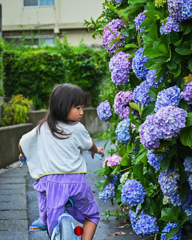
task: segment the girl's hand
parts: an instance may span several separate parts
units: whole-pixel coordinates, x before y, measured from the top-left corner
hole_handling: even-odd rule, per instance
[[[104,156],[104,152],[102,147],[97,147],[97,152],[91,151],[90,152],[92,159],[94,159],[94,154],[97,153],[101,154],[102,158]]]
[[[100,153],[103,158],[104,156],[104,152],[102,147],[97,147],[97,153]]]
[[[23,159],[21,159],[25,157],[21,152],[19,155],[19,161],[22,162],[23,162]]]

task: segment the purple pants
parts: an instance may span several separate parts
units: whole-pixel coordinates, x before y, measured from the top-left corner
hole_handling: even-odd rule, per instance
[[[81,223],[84,223],[85,218],[91,221],[96,224],[98,224],[100,217],[98,206],[95,200],[90,186],[88,182],[86,181],[85,174],[56,174],[54,175],[46,175],[35,181],[33,185],[34,189],[38,191],[38,195],[39,213],[41,223],[48,226],[48,230],[50,237],[54,228],[58,222],[58,218],[64,211],[64,207],[70,196],[74,201],[74,207],[68,211],[75,219]]]

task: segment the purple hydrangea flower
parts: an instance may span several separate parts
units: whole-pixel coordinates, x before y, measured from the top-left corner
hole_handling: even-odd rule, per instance
[[[137,206],[139,204],[144,202],[145,194],[145,190],[140,182],[135,180],[136,179],[128,179],[124,185],[123,185],[121,197],[121,201],[129,206]]]
[[[161,235],[161,239],[159,240],[166,240],[167,233],[171,231],[170,230],[176,227],[177,227],[178,223],[174,222],[176,223],[169,223],[164,227],[162,231],[163,233]],[[169,240],[183,240],[181,233],[181,230],[180,230]]]
[[[152,98],[147,94],[150,92],[150,85],[146,82],[148,81],[142,81],[140,85],[135,88],[133,92],[133,99],[135,103],[141,107],[145,107],[151,102],[156,100]]]
[[[155,113],[147,116],[146,120],[145,121],[139,128],[140,139],[142,144],[149,150],[159,147],[161,138],[162,139],[166,140],[173,137],[177,137],[180,133],[181,129],[185,127],[185,124],[187,115],[187,111],[184,110],[180,108],[173,106],[166,106],[168,107],[161,108]]]
[[[147,154],[148,162],[151,166],[153,166],[156,170],[160,170],[160,164],[163,159],[166,155],[166,153],[164,153],[159,156],[157,155],[159,154],[155,154],[154,155],[153,150],[148,150]]]
[[[125,25],[121,19],[113,19],[111,22],[104,27],[103,38],[102,42],[103,46],[108,52],[109,54],[113,55],[117,49],[124,46],[125,44],[125,38],[123,34],[121,34],[120,33],[121,28],[125,28]],[[111,42],[115,39],[119,37],[120,34],[120,37],[120,42],[114,42],[111,46]]]
[[[103,101],[105,102],[101,102],[97,108],[97,114],[100,119],[101,120],[107,122],[112,114],[110,105],[108,101],[108,100]]]
[[[148,70],[144,64],[150,59],[145,56],[143,56],[143,54],[144,48],[141,48],[139,49],[135,52],[135,55],[132,60],[132,67],[133,71],[138,78],[144,80],[146,79],[146,75],[149,70],[149,68]]]
[[[145,19],[146,19],[146,15],[144,13],[148,12],[145,10],[144,11],[138,14],[138,15],[134,20],[136,26],[136,30],[140,33],[146,28],[144,27],[140,28],[140,26]]]
[[[103,190],[99,192],[99,199],[105,202],[110,199],[113,199],[115,195],[115,188],[114,184],[110,183],[108,183],[104,188]]]
[[[145,213],[144,214],[143,210],[139,216],[137,216],[137,210],[136,213],[131,210],[129,210],[130,222],[131,220],[132,227],[135,233],[141,236],[142,237],[146,237],[150,235],[152,235],[158,232],[159,230],[159,228],[157,224],[157,220],[156,217],[154,217]]]
[[[146,83],[152,88],[158,88],[159,84],[165,79],[166,75],[162,77],[157,81],[156,80],[156,75],[155,77],[156,69],[154,70],[149,70],[147,74],[146,75]]]
[[[125,119],[120,122],[118,124],[115,132],[118,140],[123,143],[125,143],[129,142],[131,138],[130,133],[129,126],[130,128],[130,121],[129,119]]]
[[[183,20],[187,20],[192,18],[192,0],[169,0],[167,1],[168,5],[168,8],[170,16],[180,22]]]
[[[182,95],[185,101],[187,101],[188,104],[192,104],[192,82],[189,82],[185,87],[183,93],[182,91]]]
[[[103,167],[105,167],[107,161],[107,166],[110,166],[108,167],[119,165],[122,159],[122,157],[118,156],[120,155],[114,154],[111,156],[106,157],[104,162],[103,163]]]
[[[180,206],[181,204],[180,195],[179,197],[178,190],[177,182],[179,179],[179,174],[177,174],[175,170],[174,170],[169,169],[164,172],[161,172],[158,178],[158,181],[160,185],[162,192],[164,196],[163,204],[169,203],[171,203],[175,206]]]
[[[181,95],[180,89],[179,87],[175,85],[176,86],[170,87],[168,88],[163,90],[158,93],[154,111],[157,112],[160,108],[168,106],[176,106],[176,108],[179,104],[180,100],[182,96]]]
[[[169,34],[173,31],[178,32],[180,31],[180,26],[179,22],[175,19],[169,16],[168,18],[167,16],[167,20],[165,24],[163,23],[161,27],[160,26],[160,31],[161,35],[164,34]]]
[[[118,114],[121,119],[125,119],[128,118],[129,112],[129,104],[132,100],[133,99],[133,95],[131,94],[133,94],[132,90],[130,91],[125,91],[127,92],[121,91],[120,92],[116,94],[114,101],[114,109],[117,114]]]
[[[120,51],[114,56],[110,59],[109,65],[109,69],[111,73],[112,81],[117,85],[124,85],[127,83],[129,76],[130,70],[132,66],[132,63],[130,59],[127,58],[131,55],[130,54]]]
[[[180,0],[180,4],[181,10],[180,8],[181,19],[184,20],[191,19],[192,17],[192,0]]]

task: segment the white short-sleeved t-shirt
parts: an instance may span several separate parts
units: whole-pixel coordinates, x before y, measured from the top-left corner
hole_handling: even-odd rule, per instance
[[[92,140],[89,134],[83,125],[80,123],[69,125],[63,123],[59,123],[57,127],[64,129],[64,133],[71,133],[68,139],[58,139],[52,135],[46,122],[40,127],[40,132],[41,133],[37,134],[37,127],[32,130],[26,134],[22,136],[20,142],[23,152],[27,158],[27,163],[29,170],[30,175],[35,179],[37,179],[45,175],[54,174],[65,174],[86,173],[87,169],[85,160],[83,156],[83,151],[89,150],[92,146]]]

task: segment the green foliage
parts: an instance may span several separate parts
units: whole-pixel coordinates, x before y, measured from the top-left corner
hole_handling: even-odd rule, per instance
[[[52,88],[55,84],[66,82],[76,84],[83,88],[88,93],[92,94],[93,105],[98,103],[99,86],[102,80],[106,78],[107,70],[107,62],[108,56],[105,51],[92,49],[82,44],[77,47],[70,46],[65,40],[63,43],[56,41],[56,46],[52,47],[44,47],[40,46],[36,49],[31,47],[23,48],[15,47],[6,45],[4,49],[3,56],[5,77],[4,78],[4,85],[5,95],[9,97],[20,93],[24,96],[32,100],[37,109],[47,108],[49,96]]]
[[[18,124],[22,123],[26,123],[28,119],[28,117],[27,115],[29,111],[32,104],[32,101],[24,97],[20,94],[13,96],[11,100],[7,103],[6,102],[2,102],[2,119],[0,122],[0,126],[6,126]]]

